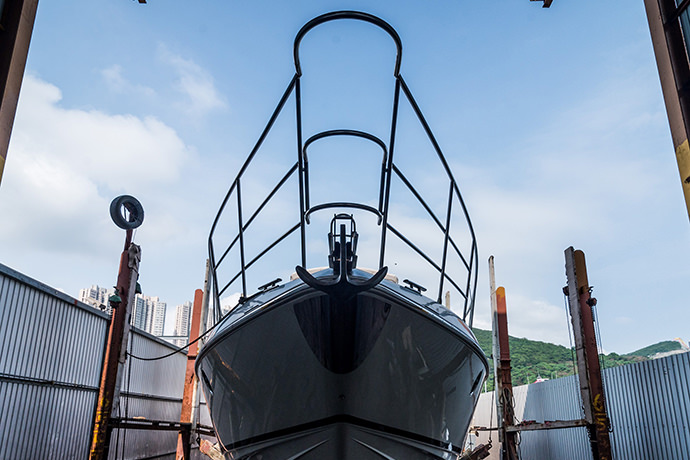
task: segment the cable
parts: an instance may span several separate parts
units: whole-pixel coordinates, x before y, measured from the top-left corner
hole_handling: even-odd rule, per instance
[[[179,352],[184,350],[198,341],[203,338],[216,328],[222,322],[222,318],[221,321],[219,321],[213,326],[209,329],[203,334],[198,337],[194,340],[188,343],[182,347],[176,349],[165,355],[154,357],[149,358],[141,357],[134,355],[130,353],[126,353],[131,357],[143,361],[153,361],[162,359],[167,358]]]
[[[574,348],[573,345],[573,332],[571,329],[571,324],[569,316],[569,312],[568,297],[564,292],[564,301],[566,318],[566,322],[568,326],[568,330],[569,340],[571,355],[571,361],[573,368],[573,375],[577,375],[576,369]]]
[[[114,428],[117,430],[115,446],[116,446],[115,455],[116,460],[117,458],[117,454],[118,450],[120,447],[120,429],[118,428]],[[120,405],[118,405],[118,419],[119,417],[120,419],[121,415]],[[122,456],[124,456],[124,446],[122,447],[123,451]]]
[[[517,425],[521,424],[524,421],[515,415],[515,406],[516,404],[514,392],[513,394],[511,390],[510,411],[513,419],[513,423]],[[524,407],[523,409],[523,418],[524,416]]]
[[[591,306],[592,313],[595,325],[595,336],[597,343],[597,351],[601,370],[605,369],[604,354],[603,344],[601,338],[598,315],[598,310],[595,304]],[[602,381],[603,379],[603,372],[602,374]]]
[[[128,411],[130,396],[130,390],[132,370],[132,360],[130,359],[128,363],[127,390],[127,395],[125,403],[125,419],[128,419]],[[125,452],[126,440],[127,429],[123,428],[123,435],[122,460],[124,460],[125,456]],[[134,335],[132,334],[130,335],[129,346],[130,351],[129,355],[131,356],[131,350],[133,350]],[[122,402],[122,395],[120,398]]]
[[[606,381],[607,379],[604,374],[605,366],[604,356],[603,349],[603,345],[601,340],[601,336],[599,324],[598,313],[598,308],[596,308],[596,302],[591,308],[594,319],[595,325],[595,334],[597,342],[598,348],[598,357],[600,365],[600,370],[602,382],[602,394],[604,402],[608,401],[607,400],[606,393],[606,388],[607,386]],[[610,416],[609,418],[607,413],[608,424],[608,428],[609,432],[613,432],[613,426]]]
[[[489,425],[489,443],[491,443],[492,439],[492,431],[494,430],[491,430],[493,422],[493,412],[495,403],[494,402],[494,396],[496,391],[495,384],[495,377],[494,380],[494,389],[492,392],[491,407]]]

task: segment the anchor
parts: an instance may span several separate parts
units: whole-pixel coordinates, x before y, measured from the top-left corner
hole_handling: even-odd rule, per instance
[[[357,259],[356,250],[358,236],[354,219],[350,214],[336,214],[331,221],[331,230],[328,235],[330,252],[329,257],[329,267],[333,269],[334,275],[332,279],[318,279],[313,276],[302,266],[296,266],[295,270],[300,279],[310,287],[323,292],[340,301],[347,301],[359,293],[369,290],[380,283],[387,274],[388,270],[386,266],[382,267],[370,278],[363,281],[356,280],[351,277],[352,271],[356,266]],[[350,222],[350,235],[347,234],[346,224],[341,223],[338,236],[335,232],[338,221],[346,220]]]

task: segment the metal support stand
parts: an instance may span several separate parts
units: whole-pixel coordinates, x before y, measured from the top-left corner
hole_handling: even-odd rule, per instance
[[[191,429],[192,421],[192,416],[197,379],[194,370],[194,365],[198,350],[198,341],[189,346],[187,353],[187,363],[184,386],[182,406],[180,418],[180,424],[191,427],[189,429],[181,430],[178,439],[176,455],[176,460],[189,460],[191,452],[191,439],[192,433]],[[196,340],[199,336],[199,332],[203,306],[204,292],[198,288],[195,292],[192,314],[189,338],[190,342]]]
[[[112,428],[110,422],[113,411],[119,404],[119,392],[125,359],[129,329],[129,321],[131,309],[136,289],[141,251],[139,246],[132,243],[132,237],[133,229],[126,230],[125,246],[121,256],[115,296],[111,297],[110,303],[113,308],[113,314],[111,318],[108,339],[99,392],[98,402],[94,424],[89,460],[102,460],[108,458],[110,439]]]
[[[591,288],[588,283],[584,252],[569,247],[565,252],[568,285],[565,289],[568,297],[575,339],[578,364],[580,387],[593,458],[597,460],[611,460],[612,456],[609,433],[610,429],[610,423],[606,410],[602,375],[600,365],[592,311],[592,307],[596,304],[596,300],[590,296]]]
[[[513,400],[511,366],[505,292],[503,287],[495,288],[495,281],[493,255],[489,258],[492,313],[493,352],[494,372],[494,389],[496,396],[497,411],[499,427],[500,455],[501,460],[518,460],[517,450],[516,432],[507,430],[514,425]]]
[[[111,319],[99,391],[98,402],[94,421],[92,441],[89,458],[93,460],[103,460],[108,458],[113,413],[120,414],[119,407],[120,391],[126,357],[127,345],[130,327],[130,314],[136,292],[141,252],[141,248],[132,242],[134,229],[140,226],[144,219],[144,210],[137,199],[128,195],[123,195],[114,199],[110,206],[110,216],[118,227],[126,230],[125,244],[121,256],[115,293],[109,300],[113,313]]]
[[[207,324],[209,314],[210,282],[209,284],[210,268],[209,260],[207,259],[206,263],[204,285],[199,330],[199,336],[203,336],[208,329]],[[200,406],[200,399],[199,380],[195,373],[193,385],[193,397],[191,417],[192,429],[192,433],[194,433],[200,421],[200,414],[199,410]],[[208,338],[204,337],[198,342],[198,349],[202,348]]]
[[[569,428],[586,426],[590,437],[593,459],[598,460],[612,460],[609,434],[610,424],[606,411],[602,378],[599,360],[592,310],[597,300],[590,297],[591,289],[588,284],[584,255],[583,251],[574,251],[571,246],[565,251],[566,261],[566,273],[568,284],[563,290],[568,296],[574,331],[580,390],[584,408],[585,418],[576,420],[558,420],[541,422],[527,421],[515,426],[512,403],[512,386],[505,297],[505,290],[501,287],[495,289],[494,266],[493,255],[489,260],[492,313],[493,346],[496,404],[498,419],[498,427],[470,427],[471,432],[498,430],[501,447],[500,460],[518,460],[516,433],[526,431]]]

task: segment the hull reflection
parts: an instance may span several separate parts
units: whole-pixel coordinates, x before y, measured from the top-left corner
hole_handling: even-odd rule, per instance
[[[259,296],[236,309],[224,322],[199,356],[197,366],[217,433],[232,459],[285,459],[290,458],[346,460],[391,458],[400,459],[451,459],[459,455],[487,367],[486,361],[469,329],[450,311],[421,295],[387,280],[345,302],[338,301],[296,280]],[[325,270],[320,276],[332,276],[332,270]]]

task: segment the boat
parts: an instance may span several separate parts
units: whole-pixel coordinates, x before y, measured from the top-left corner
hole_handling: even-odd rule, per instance
[[[459,459],[480,391],[488,372],[488,362],[471,330],[478,265],[475,236],[464,202],[446,160],[400,72],[402,43],[396,31],[382,19],[360,11],[335,11],[312,19],[296,34],[294,50],[296,72],[262,134],[224,198],[209,235],[210,294],[218,324],[196,358],[196,368],[217,437],[228,459],[276,460]],[[344,129],[322,131],[302,140],[299,46],[304,36],[315,27],[337,20],[364,21],[387,32],[396,45],[394,104],[389,142],[364,131]],[[380,149],[382,157],[378,200],[367,202],[333,201],[314,203],[310,185],[317,171],[309,171],[308,146],[325,139],[354,137]],[[447,191],[442,216],[420,195],[394,158],[397,114],[402,100],[409,104],[423,129],[445,176],[437,182]],[[245,205],[248,172],[289,99],[296,103],[296,158],[262,201],[254,196],[253,205]],[[441,251],[435,259],[402,230],[391,211],[391,182],[406,188],[420,205],[439,238]],[[261,249],[248,243],[258,221],[289,183],[296,184],[298,215],[295,223]],[[427,296],[425,286],[408,279],[401,280],[387,268],[392,240],[409,248],[420,260],[414,267],[394,266],[398,273],[418,271],[423,263],[438,289],[435,299]],[[323,257],[328,266],[308,266],[309,239],[306,228],[315,224],[314,215],[330,215],[324,233],[328,248]],[[371,252],[370,245],[360,254],[359,214],[375,219],[378,267],[359,267],[361,256]],[[285,282],[278,277],[249,291],[253,278],[272,275],[269,268],[286,259],[281,247],[295,251],[294,271]],[[444,292],[452,290],[461,301],[457,313],[441,303]],[[239,303],[221,318],[220,308],[225,297],[239,292]]]

